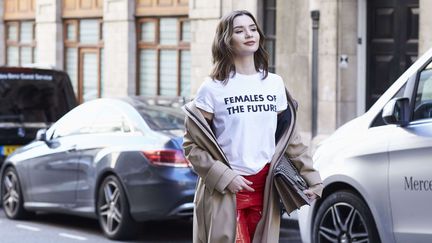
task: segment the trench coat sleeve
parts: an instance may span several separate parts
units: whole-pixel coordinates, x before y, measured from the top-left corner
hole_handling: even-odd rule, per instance
[[[211,193],[216,189],[220,193],[224,194],[227,192],[226,188],[228,185],[238,174],[228,167],[227,165],[220,161],[213,158],[209,152],[201,148],[194,140],[192,135],[189,130],[190,121],[187,117],[185,122],[186,130],[183,140],[183,146],[184,152],[186,157],[192,165],[194,171],[202,178],[204,183]]]
[[[310,187],[309,189],[313,191],[317,195],[321,197],[323,189],[322,181],[319,172],[313,168],[313,164],[312,159],[310,155],[308,147],[303,143],[301,137],[296,128],[294,128],[293,131],[292,138],[285,152],[291,160],[302,176],[306,181]]]

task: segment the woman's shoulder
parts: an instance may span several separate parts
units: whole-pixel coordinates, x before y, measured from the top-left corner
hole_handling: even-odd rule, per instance
[[[220,84],[220,82],[211,78],[212,77],[206,77],[199,87],[198,92],[199,94],[206,93],[212,93],[219,88]]]
[[[268,74],[266,80],[270,81],[272,84],[277,85],[283,85],[283,86],[285,85],[283,79],[280,75],[274,73],[268,72]]]
[[[275,80],[283,81],[282,77],[279,75],[275,73],[269,72],[268,71],[268,75],[267,78]]]
[[[219,86],[222,82],[218,80],[214,79],[209,76],[207,76],[206,78],[205,76],[203,83],[202,82],[201,86],[207,86],[212,87]]]

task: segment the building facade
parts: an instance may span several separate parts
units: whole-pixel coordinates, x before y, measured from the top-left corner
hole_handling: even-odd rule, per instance
[[[217,23],[224,14],[237,9],[247,9],[255,15],[263,28],[267,38],[267,49],[270,54],[270,69],[282,76],[291,93],[300,103],[298,124],[304,133],[325,136],[349,120],[365,112],[386,88],[422,53],[432,46],[432,19],[427,17],[427,9],[432,9],[432,1],[426,0],[265,0],[38,0],[0,0],[0,34],[5,37],[0,40],[0,65],[24,65],[33,62],[50,65],[68,72],[72,80],[77,97],[82,102],[99,97],[134,95],[193,96],[211,69],[211,45]],[[316,76],[317,84],[311,81]],[[314,49],[314,39],[318,43]],[[310,18],[313,11],[315,19]],[[312,95],[314,88],[317,93]]]
[[[100,97],[132,95],[145,95],[186,96],[190,95],[190,40],[191,36],[190,23],[188,18],[189,4],[187,0],[139,0],[135,1],[119,0],[2,0],[1,5],[3,10],[0,30],[5,38],[1,40],[0,63],[11,66],[24,65],[36,63],[66,70],[71,78],[77,97],[81,102]]]
[[[276,71],[285,78],[287,83],[302,106],[299,117],[303,132],[312,130],[312,102],[311,95],[312,85],[311,80],[313,55],[314,51],[312,47],[313,36],[311,12],[319,12],[318,33],[318,49],[316,55],[318,66],[316,71],[318,76],[317,119],[317,134],[327,135],[346,122],[365,112],[394,81],[405,70],[415,61],[417,57],[432,47],[432,20],[427,17],[427,10],[432,7],[432,1],[422,0],[313,0],[308,1],[280,0],[277,3],[277,20]]]

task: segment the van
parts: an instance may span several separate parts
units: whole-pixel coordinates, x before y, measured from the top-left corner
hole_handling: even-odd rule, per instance
[[[42,128],[47,128],[65,114],[77,105],[77,102],[70,79],[65,71],[34,68],[14,67],[0,67],[0,166],[6,157],[19,147],[26,144],[35,139],[37,131]]]

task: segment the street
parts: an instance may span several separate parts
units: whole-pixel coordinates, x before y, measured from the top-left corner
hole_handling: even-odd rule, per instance
[[[112,242],[103,235],[96,220],[66,215],[54,214],[38,214],[29,220],[19,221],[11,220],[7,219],[2,209],[0,207],[0,242],[5,243],[21,243],[25,242],[29,243],[56,242],[90,242],[95,243],[108,242]],[[126,242],[171,242],[175,243],[186,242],[191,242],[192,230],[192,222],[187,220],[175,220],[177,221],[149,222],[142,224],[142,231],[138,236],[136,240]],[[280,237],[280,242],[291,243],[301,243],[296,221],[289,220],[284,217],[282,221],[282,225]]]

